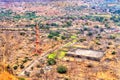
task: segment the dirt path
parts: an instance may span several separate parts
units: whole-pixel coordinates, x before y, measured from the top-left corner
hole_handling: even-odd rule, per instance
[[[46,52],[44,53],[40,56],[39,56],[34,60],[30,63],[31,64],[27,66],[23,71],[18,74],[18,76],[25,76],[25,71],[30,72],[31,68],[32,67],[37,64],[38,64],[41,59],[46,58],[48,54],[59,49],[63,49],[61,48],[68,46],[69,41],[68,43],[64,44],[59,47],[56,47],[52,49],[50,49]],[[70,46],[71,46],[75,44],[77,42],[74,42],[69,45]]]

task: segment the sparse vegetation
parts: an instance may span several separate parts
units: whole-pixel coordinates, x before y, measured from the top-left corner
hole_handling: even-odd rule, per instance
[[[101,0],[103,1],[97,0],[61,0],[57,1],[47,0],[40,0],[45,2],[44,3],[40,2],[41,3],[35,2],[36,3],[31,2],[27,3],[16,2],[11,3],[11,0],[6,3],[0,3],[0,80],[17,80],[16,78],[20,80],[26,80],[27,78],[33,80],[40,80],[38,79],[45,80],[49,79],[58,80],[87,80],[96,80],[100,79],[107,80],[119,80],[120,75],[119,74],[119,68],[120,62],[119,58],[120,40],[120,10],[119,2],[116,0]],[[18,78],[18,75],[24,77],[22,78]],[[11,75],[15,79],[10,78]],[[81,55],[83,50],[83,56]],[[101,57],[95,57],[99,55]],[[94,53],[96,54],[91,54]]]

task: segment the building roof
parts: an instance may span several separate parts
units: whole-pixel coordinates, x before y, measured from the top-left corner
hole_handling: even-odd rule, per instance
[[[81,56],[94,58],[98,58],[98,59],[103,57],[105,53],[100,51],[88,50],[82,49],[78,49],[72,52],[68,52],[67,54],[76,55]]]

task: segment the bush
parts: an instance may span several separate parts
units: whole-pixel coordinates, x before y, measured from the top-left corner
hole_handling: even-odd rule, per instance
[[[117,53],[114,51],[112,51],[112,55],[115,55]]]
[[[48,36],[48,38],[53,39],[51,38],[58,37],[60,36],[60,32],[56,31],[56,32],[51,31]]]
[[[69,78],[64,78],[64,80],[69,80]]]
[[[20,35],[23,36],[27,33],[24,32],[20,32]]]
[[[55,26],[57,27],[60,26],[56,23],[52,23],[51,26]]]
[[[10,69],[10,65],[6,65],[8,66],[5,68]]]
[[[27,59],[25,59],[24,58],[23,63],[25,63],[29,60]]]
[[[82,42],[87,41],[85,40],[87,39],[83,38],[78,41]]]
[[[25,78],[18,78],[18,80],[25,80]]]
[[[36,53],[32,56],[38,56],[38,54]]]
[[[77,37],[76,35],[73,35],[69,38],[74,39],[78,38]]]
[[[19,67],[16,65],[13,67],[14,69],[15,70]]]
[[[67,68],[64,66],[58,66],[57,68],[57,72],[61,74],[63,74],[67,72]]]
[[[86,27],[84,27],[83,30],[86,31],[89,29]]]
[[[48,55],[48,59],[55,59],[56,58],[56,54],[54,53],[52,53]]]
[[[66,22],[67,27],[68,26],[72,26],[72,22],[70,21],[68,22]]]
[[[99,33],[96,37],[96,39],[98,39],[102,38],[102,37]]]
[[[61,36],[61,39],[64,40],[67,38],[65,36]]]
[[[95,26],[93,27],[95,28],[99,28],[99,26],[97,25]]]
[[[52,39],[54,36],[49,34],[48,37],[48,38]]]
[[[101,43],[97,41],[96,43],[97,45],[101,45]]]
[[[91,36],[94,34],[91,32],[90,32],[86,35]]]
[[[23,69],[24,67],[23,63],[21,66],[20,64],[20,68]]]
[[[110,35],[109,38],[110,39],[114,39],[117,38],[113,35]]]
[[[36,67],[39,68],[42,66],[38,64]]]
[[[66,53],[66,51],[60,51],[60,52],[57,56],[58,59],[61,59],[65,57]]]
[[[47,65],[55,65],[56,63],[55,59],[48,59],[47,63],[49,64]]]

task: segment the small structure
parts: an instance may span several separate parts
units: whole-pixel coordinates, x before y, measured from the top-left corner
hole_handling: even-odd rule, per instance
[[[97,61],[101,61],[100,60],[104,55],[106,53],[99,51],[90,50],[82,49],[76,49],[75,51],[71,51],[66,54],[68,56],[76,57],[77,58],[83,58]]]

